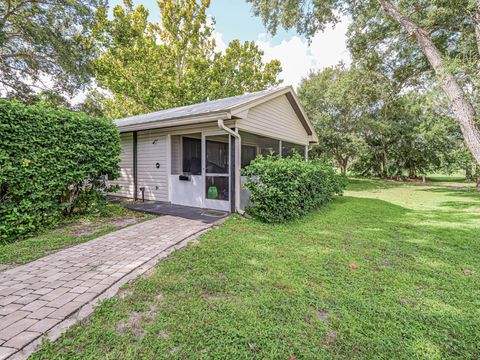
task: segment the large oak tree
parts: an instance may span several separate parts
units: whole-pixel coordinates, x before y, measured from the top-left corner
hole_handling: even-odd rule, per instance
[[[58,93],[72,94],[90,81],[90,60],[94,54],[92,49],[84,39],[89,34],[94,18],[94,12],[98,5],[99,0],[0,0],[0,95],[30,100],[31,96],[38,90],[54,89]]]
[[[450,111],[460,126],[466,145],[476,160],[480,165],[480,127],[477,114],[478,80],[478,73],[480,61],[480,0],[390,0],[278,0],[273,2],[268,0],[247,0],[253,7],[254,13],[261,16],[271,32],[275,32],[279,25],[289,28],[295,27],[297,31],[310,37],[330,24],[335,24],[345,12],[353,19],[349,34],[349,42],[356,61],[364,60],[370,65],[383,62],[391,76],[403,77],[406,84],[416,81],[421,82],[433,74],[449,103]]]

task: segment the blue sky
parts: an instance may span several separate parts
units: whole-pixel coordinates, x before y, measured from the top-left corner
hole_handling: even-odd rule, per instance
[[[212,0],[208,13],[216,19],[216,31],[223,34],[223,39],[227,43],[234,39],[238,39],[245,41],[256,40],[259,33],[267,33],[260,18],[253,16],[251,12],[251,5],[244,0]],[[142,4],[149,9],[151,21],[160,21],[159,11],[156,0],[133,0],[134,6]],[[294,30],[286,31],[280,28],[275,37],[268,36],[272,44],[279,44],[283,40],[290,39],[297,34]],[[117,5],[122,5],[124,0],[110,0],[109,3],[111,9]]]
[[[309,44],[303,36],[299,36],[294,30],[286,31],[282,29],[273,37],[268,34],[262,23],[261,19],[252,15],[251,6],[244,0],[212,0],[208,13],[215,18],[216,22],[214,35],[219,51],[224,50],[230,41],[234,39],[239,39],[243,41],[254,41],[265,52],[264,61],[278,59],[282,64],[283,71],[280,75],[284,85],[298,86],[302,78],[307,76],[311,70],[316,70],[335,65],[341,61],[348,64],[350,60],[349,54],[346,48],[346,33],[349,20],[344,19],[333,29],[328,29],[324,32],[316,35]],[[142,4],[150,10],[150,21],[160,22],[159,11],[156,0],[132,0],[135,7]],[[110,8],[123,3],[123,0],[109,0]]]

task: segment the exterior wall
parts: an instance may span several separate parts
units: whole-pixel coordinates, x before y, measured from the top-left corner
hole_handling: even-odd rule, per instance
[[[241,119],[237,121],[237,127],[241,130],[277,139],[284,140],[294,143],[304,145],[308,145],[308,135],[289,102],[286,96],[280,96],[260,105],[251,108],[246,119]]]
[[[137,154],[137,171],[138,193],[138,197],[141,198],[141,193],[140,188],[145,186],[145,199],[161,201],[168,201],[168,184],[167,153],[167,144],[165,131],[157,130],[148,130],[144,131],[138,131]],[[159,167],[157,169],[157,163]]]
[[[120,187],[119,191],[111,195],[113,195],[130,198],[133,198],[134,194],[134,182],[133,159],[133,133],[124,133],[120,134],[120,143],[121,147],[120,160],[119,167],[120,165],[120,177],[114,181],[110,181],[109,184],[114,185],[119,185]]]

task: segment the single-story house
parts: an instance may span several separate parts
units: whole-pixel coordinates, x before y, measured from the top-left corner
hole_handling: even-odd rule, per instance
[[[119,185],[121,189],[114,195],[129,198],[161,201],[175,204],[234,212],[245,207],[248,200],[248,193],[241,188],[240,170],[259,154],[266,155],[271,153],[286,157],[294,148],[306,157],[309,145],[317,143],[318,139],[311,124],[291,86],[227,98],[115,120],[121,135],[121,176],[111,183]]]

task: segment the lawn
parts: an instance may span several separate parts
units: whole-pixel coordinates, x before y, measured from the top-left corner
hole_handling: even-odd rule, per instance
[[[404,359],[477,358],[480,351],[480,197],[467,183],[448,183],[442,180],[425,184],[402,184],[368,180],[352,180],[348,191],[325,208],[301,220],[283,225],[267,225],[235,216],[226,221],[223,226],[204,235],[199,242],[173,254],[169,260],[160,262],[156,270],[122,290],[120,295],[102,303],[92,317],[76,325],[54,343],[45,342],[32,359],[314,359],[325,358]]]
[[[60,223],[58,227],[46,231],[39,235],[24,240],[6,244],[0,244],[0,270],[29,262],[57,251],[61,249],[81,243],[130,225],[153,218],[153,216],[127,210],[122,206],[118,204],[109,204],[102,214],[93,215],[77,216],[65,220]]]

